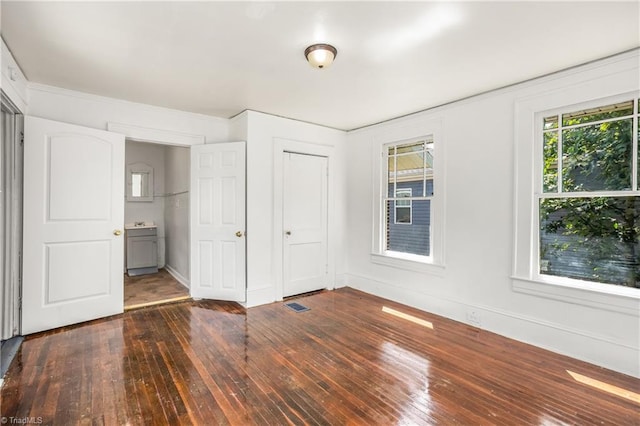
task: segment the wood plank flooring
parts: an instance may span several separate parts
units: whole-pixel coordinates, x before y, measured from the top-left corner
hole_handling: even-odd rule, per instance
[[[168,272],[164,269],[160,269],[157,273],[131,277],[125,274],[124,279],[124,305],[125,309],[132,309],[153,304],[163,303],[167,301],[174,301],[189,298],[189,290],[181,284]]]
[[[517,425],[595,424],[626,425],[640,424],[640,404],[574,380],[567,370],[637,394],[640,390],[639,380],[347,288],[297,299],[311,310],[298,314],[279,303],[245,310],[233,302],[191,301],[130,311],[125,314],[27,337],[8,373],[1,393],[0,408],[3,417],[41,417],[43,424],[144,425],[303,425],[435,425],[477,425],[484,424]]]

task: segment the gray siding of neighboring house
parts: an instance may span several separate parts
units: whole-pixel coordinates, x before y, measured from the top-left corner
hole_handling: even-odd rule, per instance
[[[395,223],[395,204],[392,200],[388,204],[388,217],[387,248],[388,250],[427,256],[430,254],[430,227],[431,223],[430,210],[430,200],[422,200],[420,201],[412,201],[412,206],[411,223]],[[422,196],[422,181],[416,181],[412,182],[400,182],[396,185],[398,189],[411,188],[413,196]],[[433,190],[433,180],[427,181],[427,194]],[[393,185],[389,189],[389,197],[393,196]]]
[[[622,285],[630,285],[629,279],[635,275],[635,287],[640,287],[640,274],[638,270],[640,263],[640,238],[635,244],[635,251],[637,259],[633,261],[626,256],[633,247],[629,247],[628,243],[610,239],[606,241],[598,237],[591,237],[587,238],[579,235],[564,234],[562,228],[555,232],[549,232],[545,229],[546,221],[540,224],[540,251],[541,267],[540,273],[550,275],[584,280]],[[562,210],[550,214],[548,222],[561,220],[563,216]],[[606,250],[602,253],[596,252],[599,247],[611,247],[612,245],[617,248]]]

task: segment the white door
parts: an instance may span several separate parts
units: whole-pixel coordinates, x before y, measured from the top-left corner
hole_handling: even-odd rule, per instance
[[[326,288],[328,284],[328,249],[327,245],[328,215],[328,161],[326,157],[298,154],[285,152],[283,162],[283,226],[284,232],[283,251],[283,297],[289,296]]]
[[[124,183],[124,136],[103,131],[32,117],[25,117],[24,168],[24,197],[22,334],[28,334],[123,312],[123,259]]]
[[[244,301],[246,292],[245,268],[246,250],[245,227],[245,142],[231,142],[228,143],[191,146],[191,204],[190,208],[191,248],[191,272],[190,285],[192,297],[236,301]]]

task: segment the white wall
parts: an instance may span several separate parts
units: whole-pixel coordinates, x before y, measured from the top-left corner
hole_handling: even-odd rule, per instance
[[[153,201],[149,202],[125,201],[125,209],[124,216],[125,224],[134,223],[138,221],[153,222],[157,225],[158,245],[157,243],[158,257],[158,267],[161,268],[165,266],[165,221],[164,217],[165,203],[165,198],[162,196],[165,192],[165,147],[161,145],[128,141],[126,141],[125,148],[125,165],[129,165],[135,163],[143,163],[153,168],[154,178]],[[127,192],[126,183],[128,178],[125,175],[125,195]]]
[[[521,100],[574,88],[576,92],[586,94],[593,89],[638,90],[638,51],[630,54],[575,69],[396,120],[349,133],[347,155],[348,161],[348,285],[462,322],[472,323],[471,312],[476,314],[482,328],[631,375],[640,376],[640,340],[639,299],[629,298],[620,302],[626,308],[618,309],[609,304],[605,297],[597,304],[585,302],[583,296],[556,297],[542,291],[537,294],[520,291],[512,278],[515,228],[514,183],[517,171],[514,167],[514,133],[516,106]],[[442,138],[436,141],[444,155],[443,173],[435,177],[444,180],[444,268],[422,273],[372,262],[372,234],[375,230],[373,209],[377,198],[373,194],[374,161],[379,161],[380,143],[406,139],[406,130],[429,121],[441,123]],[[600,295],[588,295],[594,301]]]
[[[249,114],[245,111],[237,115],[229,120],[229,135],[230,141],[247,141],[248,123],[248,118]]]
[[[3,39],[0,53],[1,75],[0,81],[2,90],[16,107],[23,113],[26,111],[29,99],[28,97],[27,82],[25,76],[13,57]]]
[[[165,146],[165,187],[166,195],[164,203],[166,268],[182,283],[188,287],[190,274],[189,267],[189,214],[190,150],[184,147]]]
[[[202,135],[207,142],[216,142],[228,140],[229,126],[227,119],[191,113],[121,100],[99,96],[39,84],[29,83],[29,104],[27,113],[34,116],[103,130],[107,130],[107,123],[115,123],[134,126],[144,129],[163,130],[173,134]]]
[[[344,235],[346,218],[345,155],[346,132],[315,125],[255,112],[249,111],[236,118],[241,123],[246,120],[246,134],[239,127],[237,137],[246,136],[247,146],[247,307],[273,302],[282,296],[278,294],[279,278],[283,260],[274,249],[282,239],[282,233],[275,231],[278,227],[274,220],[278,213],[282,211],[282,205],[274,201],[274,178],[276,173],[274,166],[277,147],[283,143],[297,144],[302,147],[319,147],[330,151],[330,181],[333,181],[333,200],[334,209],[330,209],[329,226],[329,244],[334,246],[329,252],[330,274],[336,286],[342,285],[347,266]]]

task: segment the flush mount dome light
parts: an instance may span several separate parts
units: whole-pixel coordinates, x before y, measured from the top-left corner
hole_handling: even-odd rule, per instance
[[[310,64],[314,67],[322,69],[330,66],[333,61],[337,55],[337,49],[329,44],[315,44],[310,46],[305,49],[305,56]]]

